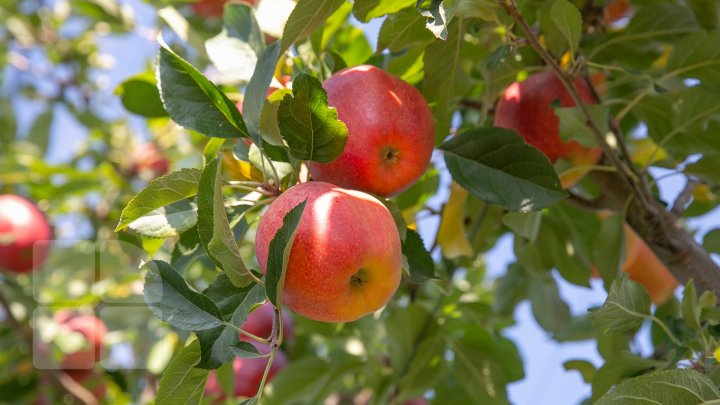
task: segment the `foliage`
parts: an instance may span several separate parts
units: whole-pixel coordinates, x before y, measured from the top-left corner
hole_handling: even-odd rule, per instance
[[[0,3],[0,60],[3,65],[0,108],[0,191],[33,198],[54,224],[57,239],[48,262],[31,276],[1,274],[0,373],[0,402],[19,403],[65,398],[78,404],[93,386],[89,381],[74,390],[57,367],[36,368],[39,356],[55,364],[74,343],[54,332],[52,316],[60,307],[93,309],[110,327],[107,347],[132,347],[135,365],[119,364],[111,354],[96,368],[98,381],[107,389],[100,403],[213,403],[203,395],[210,369],[229,393],[233,359],[289,354],[289,365],[248,403],[321,403],[332,397],[341,403],[396,404],[421,396],[436,404],[508,403],[508,384],[524,379],[523,357],[506,333],[520,302],[528,301],[538,325],[558,342],[596,340],[603,364],[577,359],[565,362],[566,371],[579,371],[598,403],[629,403],[638,398],[670,404],[720,400],[720,311],[712,285],[720,271],[715,266],[698,279],[697,263],[720,251],[720,223],[710,213],[720,202],[720,6],[711,1],[629,1],[629,10],[618,20],[605,13],[614,1],[546,0],[342,1],[298,0],[286,14],[281,38],[266,38],[273,20],[257,6],[229,1],[222,16],[200,17],[186,0],[166,0],[141,4],[98,0],[49,2],[6,0]],[[435,117],[437,156],[423,177],[405,191],[383,201],[393,214],[403,241],[404,273],[399,290],[383,311],[337,326],[295,317],[297,338],[284,340],[280,321],[269,338],[270,355],[239,339],[249,312],[268,299],[281,312],[284,272],[304,203],[289,212],[272,244],[267,276],[259,272],[252,238],[263,210],[277,195],[305,179],[308,161],[330,162],[342,152],[349,134],[320,84],[332,74],[356,64],[376,65],[420,89]],[[553,162],[511,130],[493,127],[494,104],[507,86],[555,62],[561,76],[588,78],[601,103],[588,109],[555,106],[562,138],[590,146],[605,144],[605,159],[580,169],[593,172],[565,191],[559,179],[579,168],[565,158]],[[684,285],[682,296],[653,306],[645,286],[619,273],[626,256],[624,222],[632,225]],[[132,33],[160,39],[144,70],[127,72],[114,89],[104,88],[109,48]],[[587,314],[573,315],[559,288],[568,283],[584,288],[603,283],[608,292],[607,301]],[[498,279],[486,280],[486,255],[505,234],[513,238],[514,260]],[[716,223],[703,224],[703,240],[678,253],[689,260],[685,269],[665,242],[693,240],[695,220],[713,217]],[[667,202],[662,172],[686,179],[687,186]],[[150,143],[173,168],[168,174],[139,154]],[[365,36],[351,16],[378,29],[372,43]],[[70,117],[82,134],[62,133]],[[293,86],[268,96],[288,75]],[[637,350],[645,329],[651,331],[646,350]],[[74,143],[69,159],[56,155]],[[616,211],[602,220],[597,212],[608,208]],[[43,344],[33,347],[33,330]],[[604,178],[633,180],[613,184]]]

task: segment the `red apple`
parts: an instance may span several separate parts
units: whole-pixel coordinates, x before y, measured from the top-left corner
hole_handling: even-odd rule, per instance
[[[253,310],[249,315],[247,319],[241,328],[245,331],[259,337],[268,338],[272,334],[273,320],[273,315],[274,311],[273,306],[269,301]],[[294,338],[294,324],[291,315],[288,311],[283,311],[283,336],[284,340],[290,340]],[[252,341],[249,337],[242,335],[241,340]]]
[[[403,405],[427,405],[430,403],[423,397],[417,397],[419,398],[414,398],[403,402]]]
[[[515,82],[507,88],[497,105],[494,122],[495,126],[514,130],[519,134],[530,144],[534,146],[544,153],[550,161],[554,162],[561,158],[568,159],[573,165],[592,165],[598,161],[602,153],[600,148],[588,148],[575,141],[563,142],[559,134],[559,120],[551,105],[557,99],[561,107],[573,107],[575,103],[556,74],[550,71],[543,71],[532,75],[522,82]],[[596,104],[597,101],[586,81],[580,77],[574,80],[575,87],[579,93],[581,99],[587,104]],[[561,179],[565,188],[571,185],[586,173],[574,172],[571,178]]]
[[[62,333],[67,333],[78,332],[84,336],[86,340],[86,347],[72,353],[67,354],[61,363],[61,368],[67,370],[90,369],[100,360],[103,349],[103,340],[108,331],[106,326],[103,321],[93,315],[81,314],[66,310],[61,310],[55,314],[55,320],[59,325]],[[83,373],[78,373],[77,376],[83,375]]]
[[[148,142],[137,147],[133,152],[131,158],[131,175],[139,176],[147,180],[151,180],[157,177],[164,175],[169,171],[170,163],[159,148],[153,142]]]
[[[49,253],[49,247],[52,236],[51,228],[44,214],[31,202],[24,198],[9,194],[0,195],[0,269],[15,273],[27,273],[37,268],[43,264]]]
[[[397,289],[401,278],[402,258],[400,239],[393,217],[385,206],[372,196],[358,191],[346,190],[325,182],[310,182],[296,185],[279,196],[270,206],[260,221],[256,235],[256,253],[262,272],[266,271],[269,244],[282,224],[285,214],[298,204],[307,199],[305,210],[299,224],[290,255],[283,291],[283,302],[296,313],[311,319],[330,322],[345,322],[354,320],[371,313],[384,306]]]
[[[606,24],[612,24],[625,17],[629,14],[631,10],[630,6],[626,0],[610,0],[604,10],[603,17]]]
[[[234,381],[234,395],[240,397],[251,397],[255,396],[260,385],[266,367],[269,360],[268,357],[252,358],[251,359],[235,358],[233,363]],[[214,372],[209,375],[205,390],[205,395],[210,398],[216,398],[219,400],[224,400],[225,396]],[[266,383],[269,383],[279,371],[286,367],[287,363],[287,357],[280,349],[276,354],[272,365],[270,369]],[[267,348],[263,349],[259,348],[260,352],[268,352]],[[256,343],[256,347],[261,345]]]
[[[342,154],[331,163],[310,162],[310,171],[314,179],[329,182],[344,188],[354,189],[383,196],[391,196],[407,188],[425,172],[429,163],[435,140],[435,130],[433,116],[424,98],[414,87],[376,67],[364,65],[345,69],[331,76],[323,85],[328,95],[329,105],[337,109],[339,119],[346,124],[349,132],[348,141]]]

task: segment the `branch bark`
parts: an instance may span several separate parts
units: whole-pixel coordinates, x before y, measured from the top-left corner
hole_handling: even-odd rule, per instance
[[[626,221],[648,245],[679,282],[685,284],[693,278],[699,293],[706,290],[713,291],[720,299],[720,268],[708,254],[682,226],[677,215],[667,211],[653,196],[646,180],[631,163],[626,164],[614,148],[610,146],[594,121],[586,105],[581,99],[570,78],[542,45],[527,23],[513,0],[499,0],[508,15],[512,17],[528,39],[529,43],[556,74],[563,83],[583,115],[586,124],[604,153],[604,159],[617,168],[617,172],[608,172],[594,171],[589,174],[602,191],[602,201],[608,208],[619,211],[627,208]],[[618,131],[613,130],[618,141],[623,142]],[[625,161],[630,162],[629,156],[625,156]]]

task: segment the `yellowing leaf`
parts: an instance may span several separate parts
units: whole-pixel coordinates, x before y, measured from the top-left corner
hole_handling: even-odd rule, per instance
[[[465,205],[468,193],[454,181],[451,185],[451,192],[448,201],[443,210],[440,227],[438,233],[438,243],[442,250],[445,257],[452,259],[464,256],[472,256],[474,251],[465,234],[464,225],[464,217]]]
[[[262,172],[248,162],[237,159],[231,150],[224,150],[222,158],[222,172],[224,177],[229,180],[236,181],[255,181],[262,182],[263,180]]]
[[[633,145],[632,160],[637,164],[641,166],[646,166],[655,162],[663,160],[668,157],[667,152],[661,146],[658,150],[658,146],[651,138],[643,138],[634,142]]]
[[[713,354],[717,362],[720,362],[720,347],[716,348]]]

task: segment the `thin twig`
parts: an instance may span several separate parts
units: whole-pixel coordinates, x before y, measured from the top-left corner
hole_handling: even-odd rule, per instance
[[[684,188],[681,192],[676,199],[670,212],[679,217],[683,214],[687,205],[693,197],[693,193],[696,188],[700,183],[700,181],[694,178],[688,178],[688,179]]]

